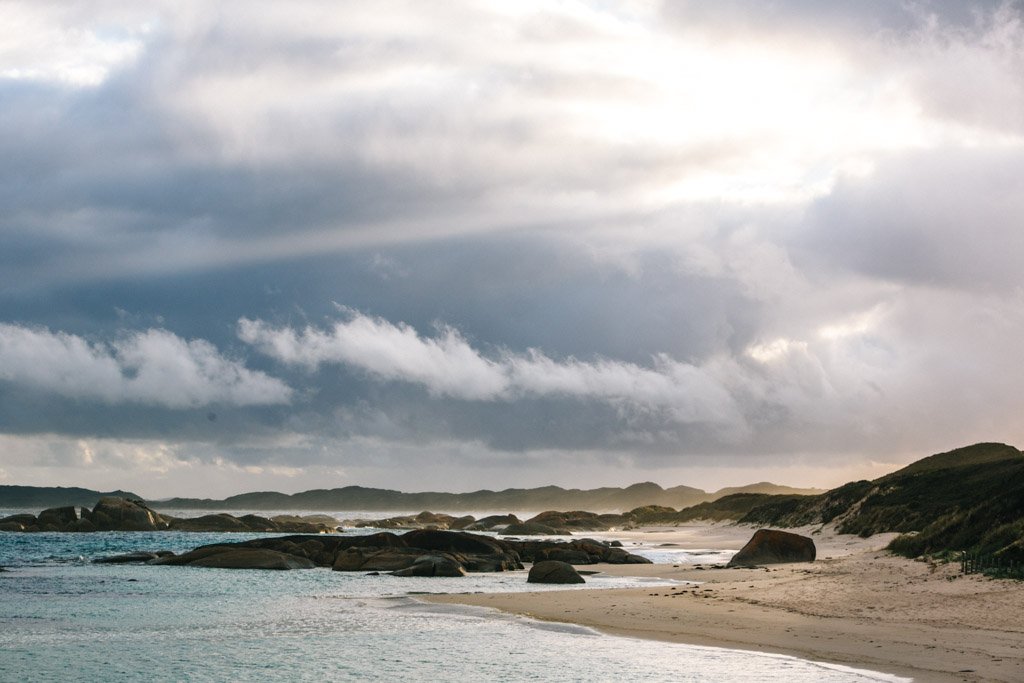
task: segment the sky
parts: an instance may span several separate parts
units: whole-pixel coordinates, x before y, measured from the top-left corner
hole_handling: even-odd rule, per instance
[[[0,483],[125,488],[150,498],[360,485],[415,491],[557,485],[584,487],[651,481],[712,489],[758,481],[822,487],[875,477],[929,454],[980,441],[1024,442],[1024,2],[914,0],[657,2],[652,0],[400,2],[109,0],[78,2],[0,0]]]

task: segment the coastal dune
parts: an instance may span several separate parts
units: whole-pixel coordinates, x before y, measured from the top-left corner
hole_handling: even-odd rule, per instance
[[[771,566],[755,569],[725,569],[665,564],[626,566],[599,565],[590,567],[610,574],[654,577],[692,583],[650,588],[545,592],[541,594],[477,594],[428,596],[426,601],[491,607],[541,620],[571,622],[616,635],[784,654],[911,677],[919,681],[1023,681],[1024,677],[1024,594],[1021,583],[960,575],[958,565],[915,561],[893,556],[882,550],[892,534],[863,539],[824,530],[814,535],[819,561]],[[690,527],[617,533],[624,542],[670,543],[693,548],[739,548],[753,532],[752,528],[721,525],[695,525]]]

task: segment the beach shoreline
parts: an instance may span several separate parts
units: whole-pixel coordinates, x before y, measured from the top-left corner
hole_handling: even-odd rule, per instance
[[[1022,681],[1024,672],[1024,584],[959,574],[959,566],[910,560],[883,551],[892,535],[862,538],[838,535],[827,529],[814,534],[819,559],[813,563],[777,565],[756,569],[720,569],[689,565],[597,565],[586,567],[610,574],[664,579],[681,582],[675,586],[509,594],[455,594],[422,596],[427,602],[488,607],[544,621],[574,623],[612,635],[779,654],[913,678],[918,681]],[[645,542],[697,548],[720,547],[738,548],[753,533],[750,527],[711,524],[627,531],[609,534],[627,544]]]

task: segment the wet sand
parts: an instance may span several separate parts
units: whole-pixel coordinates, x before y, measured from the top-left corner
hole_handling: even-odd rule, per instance
[[[824,531],[813,536],[818,548],[818,561],[753,569],[703,569],[690,565],[597,565],[585,567],[616,575],[653,577],[698,583],[668,587],[489,595],[481,594],[430,596],[429,601],[490,607],[543,620],[577,623],[616,635],[778,653],[912,677],[919,681],[1024,681],[1024,583],[958,575],[959,566],[914,561],[892,556],[882,550],[891,534],[864,539]],[[750,528],[719,525],[690,526],[603,534],[627,543],[673,544],[695,548],[739,548],[754,531]]]

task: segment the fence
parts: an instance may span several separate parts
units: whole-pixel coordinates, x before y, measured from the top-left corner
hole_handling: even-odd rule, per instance
[[[979,573],[996,578],[1010,578],[1024,581],[1024,562],[1013,560],[1008,560],[1001,557],[977,553],[961,552],[961,571],[965,574],[972,574]]]

